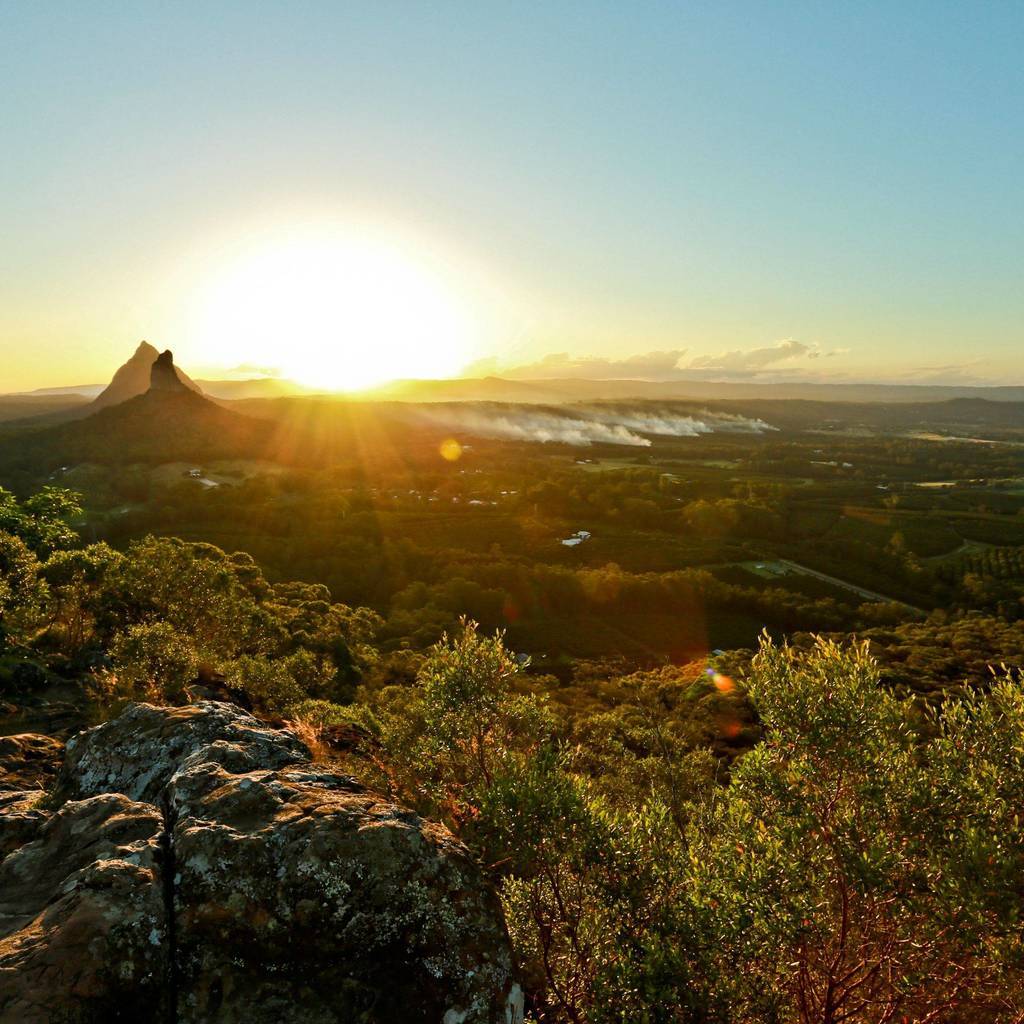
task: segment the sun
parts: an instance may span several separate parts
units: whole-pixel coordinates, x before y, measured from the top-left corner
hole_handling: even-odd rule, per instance
[[[263,365],[277,367],[282,375],[314,388],[326,390],[361,390],[395,378],[434,378],[456,375],[465,363],[469,349],[467,312],[444,277],[432,270],[429,261],[390,242],[367,237],[336,235],[328,237],[307,237],[264,244],[239,258],[205,286],[199,305],[198,341],[206,358],[228,365]]]

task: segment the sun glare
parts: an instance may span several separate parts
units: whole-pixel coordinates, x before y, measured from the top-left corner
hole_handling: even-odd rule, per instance
[[[413,255],[393,245],[366,238],[334,238],[284,242],[262,247],[244,257],[207,285],[200,303],[199,339],[208,356],[226,364],[273,365],[286,377],[323,390],[357,390],[402,377],[441,377],[455,375],[466,362],[469,345],[466,313],[444,281]]]

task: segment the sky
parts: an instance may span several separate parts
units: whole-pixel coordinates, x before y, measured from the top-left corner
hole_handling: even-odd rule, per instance
[[[144,337],[201,375],[245,374],[252,366],[341,387],[390,376],[475,374],[1024,384],[1024,60],[1024,6],[1017,2],[697,3],[442,2],[136,3],[37,4],[0,0],[0,392],[103,381]]]

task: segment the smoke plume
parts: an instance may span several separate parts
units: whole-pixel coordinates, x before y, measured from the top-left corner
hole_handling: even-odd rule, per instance
[[[494,404],[452,405],[422,407],[419,415],[446,429],[484,438],[546,443],[559,443],[583,447],[598,443],[649,448],[652,442],[649,436],[693,437],[718,432],[757,434],[776,429],[763,421],[725,413],[712,413],[706,410],[687,415],[665,410],[607,407],[544,408]]]

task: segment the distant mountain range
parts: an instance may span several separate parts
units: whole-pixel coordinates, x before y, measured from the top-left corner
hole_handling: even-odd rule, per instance
[[[333,395],[289,394],[287,381],[229,382],[232,399],[214,395],[208,381],[193,381],[175,366],[171,355],[143,342],[106,387],[92,397],[73,391],[0,397],[0,420],[6,420],[0,440],[0,473],[21,481],[44,479],[64,466],[86,462],[102,464],[157,463],[239,458],[263,459],[283,464],[324,466],[364,456],[370,438],[375,461],[387,455],[399,461],[418,451],[433,457],[445,436],[468,436],[511,441],[650,445],[649,435],[691,436],[693,422],[715,420],[723,430],[743,419],[745,430],[920,435],[937,432],[946,438],[985,438],[1019,443],[1024,436],[1024,388],[963,388],[923,386],[714,384],[705,382],[590,381],[586,380],[509,381],[493,377],[476,380],[399,381],[352,399]]]
[[[310,389],[293,381],[277,378],[257,378],[238,380],[200,379],[192,380],[200,392],[212,398],[228,400],[279,397],[314,393]],[[63,401],[88,401],[100,395],[108,385],[96,384],[41,389],[8,395],[0,395],[0,403],[15,399],[34,400],[48,400],[59,403]]]
[[[363,393],[359,397],[364,399],[421,402],[481,401],[552,403],[611,400],[713,401],[718,400],[795,400],[868,403],[911,403],[947,401],[952,399],[973,398],[1004,402],[1024,402],[1024,386],[986,387],[977,386],[820,383],[773,383],[757,382],[543,379],[526,381],[488,377],[476,379],[421,380],[398,380]]]
[[[400,379],[346,397],[362,401],[439,402],[500,402],[542,404],[631,400],[677,401],[752,400],[795,400],[867,403],[921,403],[973,398],[996,402],[1024,402],[1024,386],[993,386],[849,383],[782,383],[693,380],[661,381],[622,379],[508,379],[490,376],[439,380]],[[109,384],[56,387],[0,396],[0,421],[64,410],[79,413],[91,399],[97,407],[109,406],[143,394],[149,388],[149,370],[158,355],[157,349],[144,340],[130,359],[117,370]],[[187,387],[212,399],[226,401],[310,396],[320,393],[290,380],[269,377],[240,380],[192,379],[179,369],[175,370]]]
[[[17,395],[0,396],[0,423],[15,421],[31,421],[69,418],[77,414],[77,410],[87,408],[89,404],[88,398],[78,394],[21,394]]]

